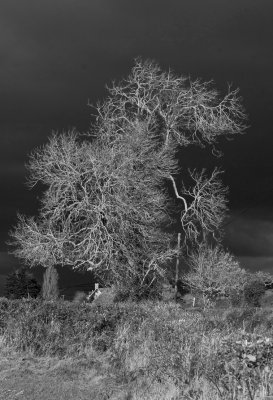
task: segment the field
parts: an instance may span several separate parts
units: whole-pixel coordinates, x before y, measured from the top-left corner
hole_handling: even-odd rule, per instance
[[[187,309],[176,303],[153,302],[101,304],[75,304],[63,301],[45,303],[38,300],[14,300],[0,299],[0,325],[1,333],[0,354],[0,399],[42,400],[69,399],[113,400],[138,399],[149,400],[208,399],[213,400],[270,399],[273,394],[273,313],[268,295],[264,300],[262,309],[248,308],[213,309],[207,311]]]

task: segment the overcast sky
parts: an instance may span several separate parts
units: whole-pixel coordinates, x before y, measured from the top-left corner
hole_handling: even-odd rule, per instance
[[[240,88],[251,126],[245,135],[223,145],[224,155],[221,162],[226,171],[224,179],[230,188],[230,203],[232,219],[227,226],[226,242],[241,259],[244,266],[271,269],[273,254],[273,137],[272,133],[273,43],[273,0],[140,0],[136,1],[120,0],[61,0],[33,1],[0,0],[0,138],[1,142],[0,151],[1,204],[0,211],[0,274],[6,273],[14,264],[14,260],[6,255],[7,232],[15,222],[17,210],[32,215],[37,209],[37,194],[29,192],[25,186],[25,170],[24,165],[31,150],[45,143],[52,130],[65,130],[75,126],[84,132],[88,129],[91,109],[87,106],[88,99],[92,104],[106,95],[105,84],[121,79],[129,73],[135,57],[152,58],[164,68],[171,68],[178,74],[189,75],[207,80],[214,79],[217,87],[225,92],[228,82]],[[212,166],[214,161],[202,152],[196,158],[196,163]]]

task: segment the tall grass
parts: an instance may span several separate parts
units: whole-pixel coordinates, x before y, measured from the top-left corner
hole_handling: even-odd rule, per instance
[[[106,361],[105,370],[114,380],[116,387],[122,389],[128,398],[153,400],[158,399],[218,399],[261,399],[268,395],[273,395],[273,345],[272,341],[273,325],[273,316],[270,310],[242,309],[232,309],[219,312],[212,310],[205,312],[185,310],[179,305],[159,302],[119,303],[110,305],[92,304],[75,304],[63,301],[55,302],[43,302],[39,300],[14,300],[0,299],[0,326],[3,343],[19,352],[28,352],[37,356],[46,355],[64,358],[92,354],[93,358],[103,355]]]

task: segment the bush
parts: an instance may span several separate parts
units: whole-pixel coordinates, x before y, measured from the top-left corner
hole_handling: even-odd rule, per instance
[[[229,302],[232,307],[240,307],[243,303],[244,299],[243,294],[243,292],[237,289],[231,289],[229,293]]]
[[[67,302],[54,302],[50,301],[46,302],[39,299],[23,300],[25,301],[0,299],[0,326],[1,330],[5,335],[5,343],[9,346],[13,346],[15,350],[22,351],[30,351],[37,355],[57,355],[62,356],[66,354],[72,355],[77,354],[92,343],[95,349],[102,351],[106,351],[111,345],[114,339],[115,332],[121,320],[133,320],[133,324],[138,324],[142,319],[145,313],[148,318],[148,312],[144,311],[139,307],[125,303],[122,305],[117,304],[107,305],[79,304]]]
[[[11,300],[6,311],[2,313],[2,321],[6,346],[12,346],[15,350],[22,351],[30,351],[37,355],[63,355],[67,350],[68,345],[73,344],[74,323],[73,310],[62,303],[56,304],[42,301],[41,299],[37,300],[30,299],[22,301],[15,300]]]
[[[189,255],[188,262],[189,272],[185,274],[183,278],[185,283],[192,288],[193,291],[202,293],[207,300],[214,302],[216,298],[224,294],[229,293],[230,290],[235,288],[238,290],[244,285],[246,278],[246,271],[240,267],[238,262],[233,255],[226,251],[220,246],[212,247],[204,243]]]
[[[256,311],[254,308],[235,308],[229,310],[224,313],[223,317],[227,324],[228,325],[236,329],[244,328],[246,324],[246,320],[247,321],[251,320]]]
[[[208,367],[204,372],[209,381],[214,385],[223,399],[256,399],[256,395],[262,390],[264,394],[265,385],[268,381],[268,373],[272,370],[273,362],[273,346],[272,339],[259,335],[247,333],[243,331],[237,331],[221,338],[216,349],[211,354],[211,362],[207,363]],[[266,398],[259,396],[257,398]],[[230,397],[231,394],[236,394],[234,395]]]
[[[261,280],[257,279],[251,281],[245,285],[244,290],[244,298],[247,305],[255,307],[259,307],[261,306],[260,302],[261,298],[265,293],[265,286],[264,284]]]
[[[114,300],[115,302],[134,301],[136,302],[146,300],[158,300],[162,299],[163,283],[158,279],[151,282],[149,280],[149,276],[146,280],[144,284],[141,283],[138,277],[130,282],[125,283],[116,288],[116,294]]]
[[[251,332],[257,332],[262,333],[267,332],[272,332],[273,324],[273,316],[271,312],[267,310],[261,309],[256,309],[255,312],[252,317],[248,319],[245,323],[245,327],[246,331]]]

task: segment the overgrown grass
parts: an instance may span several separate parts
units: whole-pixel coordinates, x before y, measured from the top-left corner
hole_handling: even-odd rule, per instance
[[[77,304],[61,301],[53,303],[44,303],[38,300],[14,300],[0,299],[0,326],[3,345],[10,347],[20,353],[25,352],[38,357],[45,356],[56,356],[63,359],[83,357],[104,358],[105,372],[112,380],[124,398],[153,400],[158,399],[239,399],[263,399],[267,395],[273,395],[273,312],[269,309],[250,309],[210,310],[205,312],[185,310],[178,304],[160,302],[116,303],[111,305]],[[111,388],[110,399],[118,398]]]

